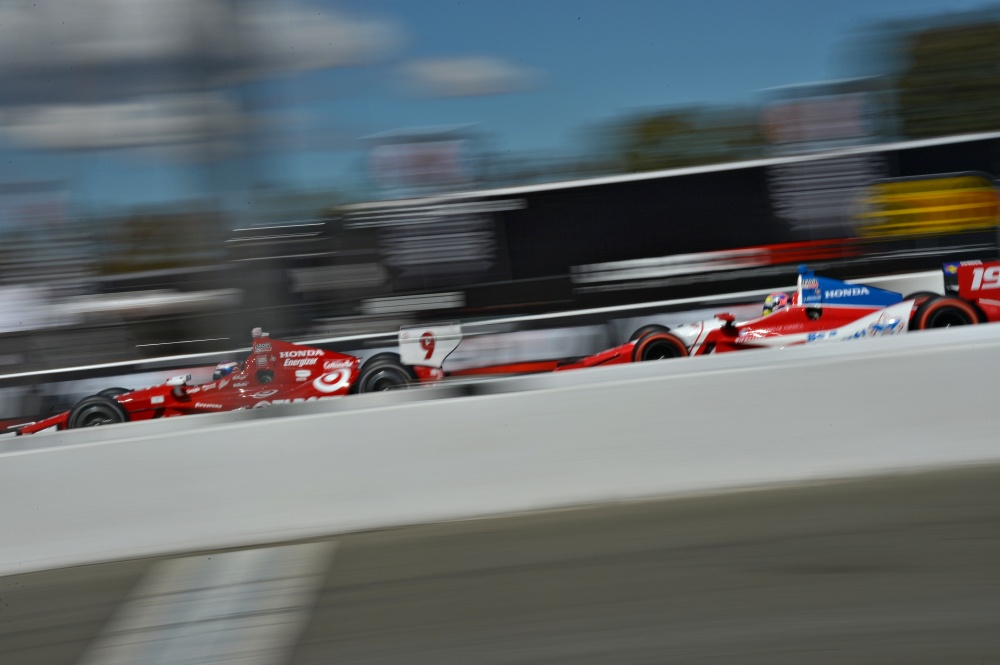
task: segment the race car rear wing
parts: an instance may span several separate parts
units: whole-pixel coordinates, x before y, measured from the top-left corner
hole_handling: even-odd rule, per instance
[[[1000,261],[991,261],[969,260],[970,261],[952,262],[943,264],[943,273],[946,292],[953,293],[970,300],[984,299],[989,300],[1000,300]]]
[[[441,368],[445,360],[458,346],[462,339],[461,325],[457,323],[418,326],[406,326],[400,329],[399,342],[400,358],[403,364],[413,366]]]

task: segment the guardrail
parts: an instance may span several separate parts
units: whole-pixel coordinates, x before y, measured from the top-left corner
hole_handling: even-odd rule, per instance
[[[400,525],[729,488],[887,472],[1000,459],[1000,413],[993,406],[1000,347],[1000,325],[922,332],[909,336],[612,367],[355,397],[347,399],[24,437],[3,442],[0,463],[0,575],[123,558],[262,543]]]

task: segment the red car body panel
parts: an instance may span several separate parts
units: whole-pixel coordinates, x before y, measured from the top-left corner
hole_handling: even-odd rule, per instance
[[[359,377],[360,361],[356,357],[335,352],[272,339],[265,335],[255,339],[252,352],[240,368],[227,376],[201,385],[177,385],[165,384],[123,393],[112,398],[125,410],[130,422],[194,414],[219,412],[266,407],[274,404],[311,401],[346,395]],[[46,419],[18,427],[18,433],[29,434],[52,428],[67,429],[72,411],[66,411]]]

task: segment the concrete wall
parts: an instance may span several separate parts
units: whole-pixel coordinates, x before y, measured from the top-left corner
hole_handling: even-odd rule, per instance
[[[1000,460],[1000,409],[996,409],[1000,326],[989,325],[880,339],[676,360],[347,398],[343,400],[7,439],[0,450],[0,575],[129,557],[268,542],[341,532],[581,504]]]

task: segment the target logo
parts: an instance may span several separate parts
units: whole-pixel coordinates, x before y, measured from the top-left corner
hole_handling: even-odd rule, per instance
[[[348,387],[350,383],[351,371],[349,368],[343,368],[329,372],[316,378],[312,384],[313,388],[319,392],[324,393],[333,393]]]

